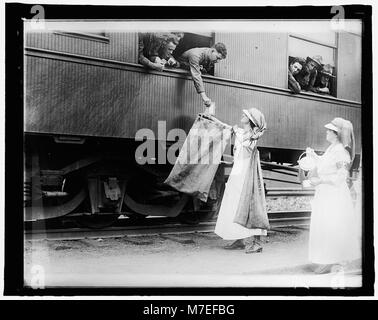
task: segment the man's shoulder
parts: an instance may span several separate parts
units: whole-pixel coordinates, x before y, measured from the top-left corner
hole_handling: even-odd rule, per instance
[[[196,47],[194,48],[189,49],[183,53],[186,54],[191,55],[196,54],[200,54],[208,51],[211,48],[205,47]]]

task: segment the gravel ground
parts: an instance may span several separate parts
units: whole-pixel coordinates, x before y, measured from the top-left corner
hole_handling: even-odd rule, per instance
[[[311,210],[311,206],[310,203],[313,198],[312,196],[300,196],[296,197],[290,196],[283,196],[279,197],[268,197],[266,198],[267,206],[267,210],[270,211],[279,211],[302,210]]]
[[[186,240],[186,244],[175,241],[174,238],[165,238],[158,236],[132,237],[101,239],[88,239],[73,241],[26,241],[25,246],[25,281],[32,285],[35,268],[43,268],[44,282],[46,286],[135,286],[142,287],[161,286],[166,287],[181,286],[209,286],[258,287],[265,286],[304,287],[313,286],[330,287],[335,281],[335,274],[323,275],[314,275],[307,258],[308,230],[297,228],[273,229],[264,240],[264,252],[256,254],[245,254],[243,250],[230,251],[222,249],[226,242],[213,233],[199,234],[186,234],[178,237]],[[361,286],[361,277],[358,272],[359,262],[349,265],[342,279],[346,286]]]

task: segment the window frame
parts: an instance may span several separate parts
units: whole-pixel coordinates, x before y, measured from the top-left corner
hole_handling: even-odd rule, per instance
[[[188,70],[184,69],[180,67],[181,68],[167,68],[166,70],[172,71],[174,70],[176,72],[185,74],[188,73]],[[139,39],[139,33],[136,33],[136,44],[137,42],[136,49],[136,59],[135,63],[138,64],[140,64],[138,60],[138,55],[139,51],[138,47]],[[212,47],[215,43],[215,32],[211,32],[211,36],[207,38],[211,39],[210,40],[210,47]],[[189,33],[203,37],[205,36],[201,34],[197,34],[192,32],[188,32],[182,31],[184,34]],[[211,76],[215,77],[215,68],[213,71],[214,74],[210,74],[206,73],[201,75]]]
[[[211,33],[209,37],[202,34],[198,34],[193,32],[187,32],[183,31],[185,36],[186,33],[199,36],[201,37],[205,37],[209,38],[210,46],[211,48],[215,43],[215,32],[211,32]],[[203,75],[211,76],[215,77],[215,67],[212,71],[214,72],[212,74],[208,73],[203,74],[201,73]],[[187,70],[182,68],[177,68],[174,70],[178,70],[183,72],[187,72]],[[182,38],[185,39],[185,38],[186,37]],[[193,48],[195,48],[194,46]],[[190,50],[189,48],[188,50]]]
[[[78,32],[54,31],[53,33],[57,35],[65,36],[73,38],[76,38],[84,40],[95,41],[108,44],[110,43],[110,39],[109,36],[106,36],[106,32],[102,32],[104,33],[104,36],[91,33]]]
[[[335,31],[335,45],[321,41],[313,39],[310,37],[296,33],[288,33],[287,40],[287,74],[289,70],[289,43],[290,37],[293,38],[300,40],[309,42],[313,44],[324,46],[333,49],[334,62],[335,66],[334,64],[335,79],[333,87],[333,95],[331,94],[327,95],[336,98],[338,97],[337,92],[337,88],[338,60],[338,51],[339,33]],[[325,96],[323,95],[318,93],[312,92],[314,94],[320,96]],[[287,88],[288,90],[288,84],[286,84]]]

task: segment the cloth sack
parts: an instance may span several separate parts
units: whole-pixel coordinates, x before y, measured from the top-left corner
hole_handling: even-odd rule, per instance
[[[165,183],[179,191],[196,197],[202,201],[206,202],[216,173],[221,160],[222,155],[226,147],[230,143],[232,127],[221,122],[213,116],[199,113],[181,149],[178,157]]]

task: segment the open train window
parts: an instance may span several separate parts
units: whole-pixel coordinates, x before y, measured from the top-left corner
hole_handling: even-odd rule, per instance
[[[180,40],[180,42],[177,46],[173,54],[173,55],[176,59],[181,56],[181,54],[190,49],[198,47],[211,47],[214,43],[214,38],[212,33],[193,33],[185,32],[184,34],[184,38]],[[207,67],[207,71],[206,74],[214,75],[214,65],[212,65]]]
[[[177,59],[186,51],[193,48],[204,47],[212,47],[214,43],[214,38],[212,33],[194,33],[184,32],[184,37],[182,38],[172,54],[175,59]],[[207,74],[214,75],[214,65],[210,64],[203,69],[201,73]]]
[[[299,58],[304,66],[307,57],[321,56],[322,60],[322,67],[318,69],[318,73],[315,82],[315,88],[322,88],[317,93],[326,95],[337,96],[336,87],[336,58],[337,53],[336,38],[336,33],[332,32],[328,32],[326,33],[312,33],[308,36],[293,34],[289,35],[288,51],[289,55],[288,60],[288,66],[294,58]],[[322,77],[321,70],[331,73],[334,77],[330,76]]]

